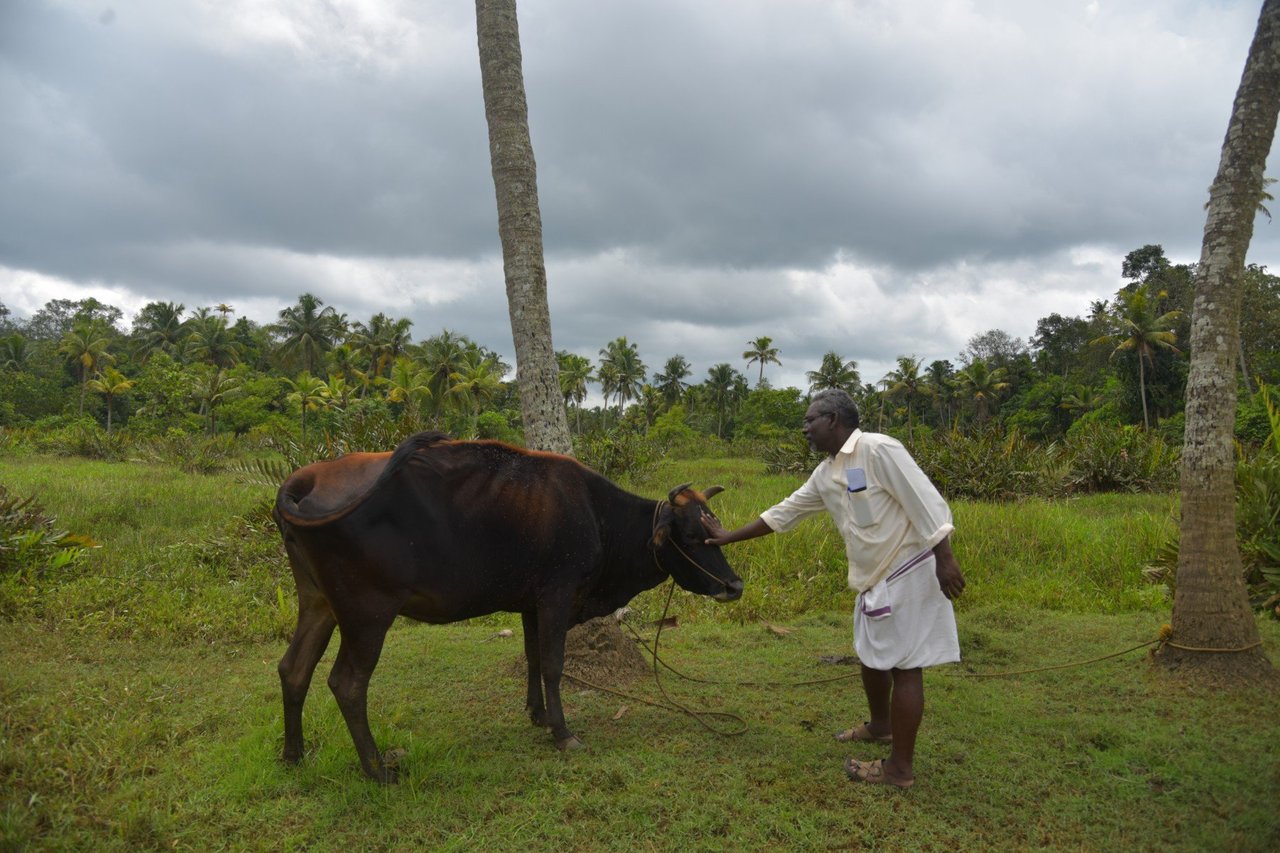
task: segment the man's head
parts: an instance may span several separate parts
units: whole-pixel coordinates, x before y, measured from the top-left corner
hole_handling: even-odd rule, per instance
[[[850,435],[859,425],[859,413],[855,401],[843,390],[829,389],[818,392],[813,398],[805,416],[803,431],[812,448],[823,453],[834,454],[841,448]]]

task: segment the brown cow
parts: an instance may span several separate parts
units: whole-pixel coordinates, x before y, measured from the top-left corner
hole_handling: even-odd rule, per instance
[[[384,763],[367,723],[366,690],[390,625],[398,614],[431,623],[447,623],[499,611],[521,613],[528,666],[527,710],[534,725],[549,726],[559,749],[582,745],[565,724],[560,693],[566,631],[575,624],[610,613],[669,576],[686,589],[724,601],[737,600],[744,586],[716,547],[707,546],[700,518],[719,486],[701,494],[685,485],[672,490],[666,501],[648,500],[629,494],[568,456],[524,450],[494,441],[454,441],[439,433],[421,433],[404,441],[393,453],[358,453],[300,468],[279,489],[274,513],[292,566],[299,602],[298,624],[279,668],[284,700],[284,760],[295,764],[303,755],[302,708],[311,678],[336,626],[341,629],[341,644],[329,681],[353,739],[365,774],[381,782],[395,781],[395,771]]]

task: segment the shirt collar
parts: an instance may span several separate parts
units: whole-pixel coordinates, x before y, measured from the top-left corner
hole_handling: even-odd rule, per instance
[[[859,439],[863,434],[860,429],[855,428],[839,451],[839,454],[852,454]]]

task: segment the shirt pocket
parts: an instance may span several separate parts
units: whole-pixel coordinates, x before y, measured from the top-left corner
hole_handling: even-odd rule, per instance
[[[872,507],[870,489],[846,494],[851,517],[855,525],[862,528],[873,526],[878,522]]]

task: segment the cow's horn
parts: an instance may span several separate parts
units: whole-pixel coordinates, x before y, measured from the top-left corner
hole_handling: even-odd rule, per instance
[[[713,485],[706,489],[704,493],[704,496],[708,501],[718,494],[724,491],[724,487],[719,485]]]
[[[670,491],[668,497],[668,501],[673,504],[679,494],[692,486],[691,482],[678,486]]]

